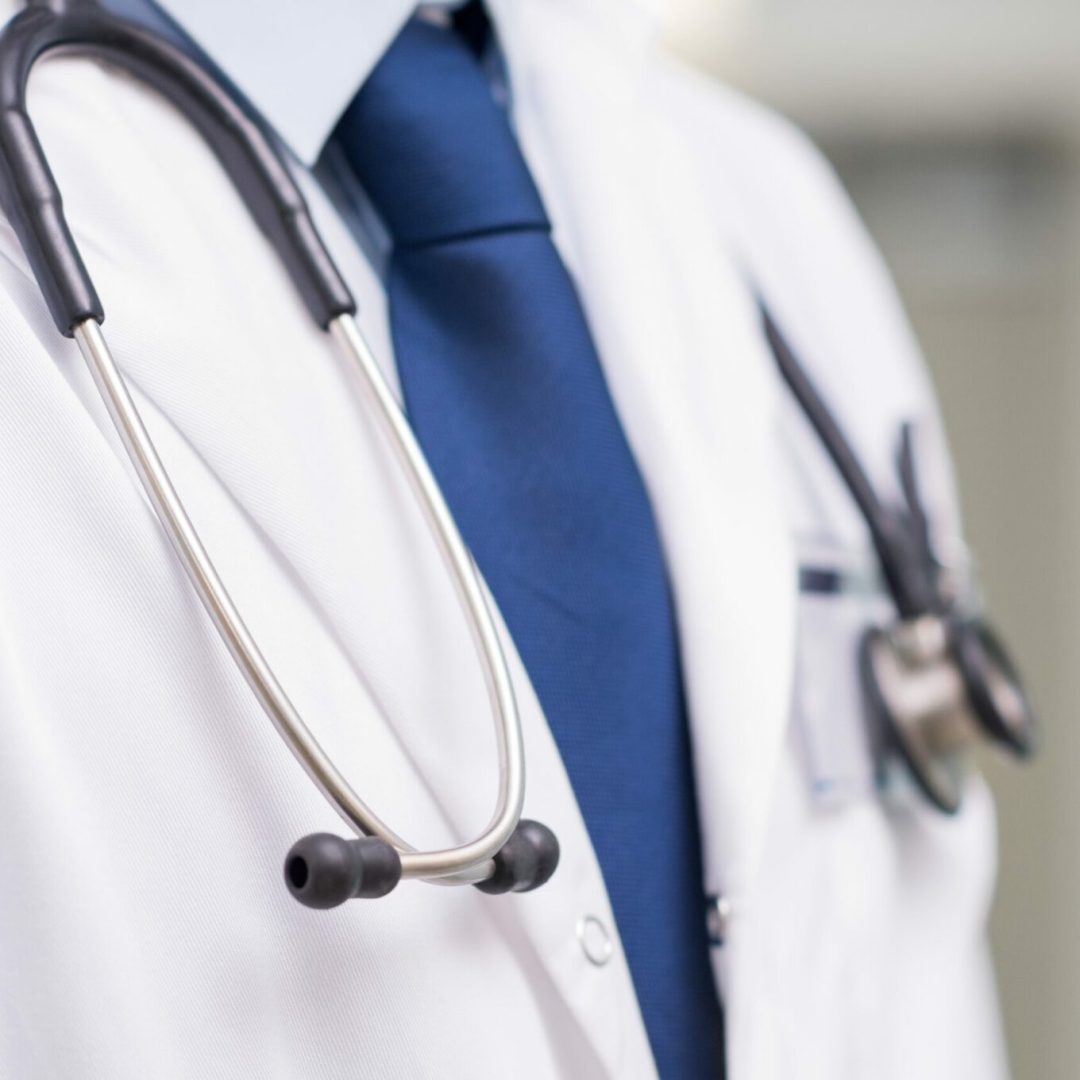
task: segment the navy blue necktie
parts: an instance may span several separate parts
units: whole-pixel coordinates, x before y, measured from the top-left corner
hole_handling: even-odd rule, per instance
[[[393,340],[407,411],[465,537],[500,606],[556,738],[601,864],[660,1075],[671,1080],[718,1076],[722,1068],[722,1024],[709,964],[690,754],[670,592],[657,531],[643,482],[617,417],[574,286],[553,244],[548,219],[505,115],[473,50],[456,32],[413,19],[394,43],[343,117],[334,135],[395,241],[387,282]]]

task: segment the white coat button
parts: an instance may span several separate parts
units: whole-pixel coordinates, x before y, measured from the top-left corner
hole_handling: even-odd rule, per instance
[[[714,946],[722,946],[728,933],[732,912],[731,902],[724,895],[713,895],[708,898],[706,914],[707,932],[710,944]]]
[[[606,965],[610,960],[614,951],[614,946],[610,933],[600,919],[592,915],[586,915],[579,922],[577,928],[577,935],[583,951],[587,959],[596,966],[600,967]]]

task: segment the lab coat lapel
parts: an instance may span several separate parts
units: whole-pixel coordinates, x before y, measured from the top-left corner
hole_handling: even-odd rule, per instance
[[[661,118],[636,60],[639,43],[630,29],[623,48],[599,49],[588,36],[597,32],[573,5],[554,0],[546,5],[517,5],[505,13],[517,121],[525,149],[546,142],[547,153],[535,156],[566,171],[557,185],[539,172],[563,248],[577,279],[613,394],[656,509],[673,580],[694,743],[709,891],[725,893],[737,914],[749,895],[765,830],[773,777],[788,713],[793,642],[794,568],[785,521],[773,480],[775,388],[751,296],[724,253],[687,149]],[[514,39],[528,33],[533,66],[515,69]],[[574,197],[562,205],[556,195],[567,190]]]

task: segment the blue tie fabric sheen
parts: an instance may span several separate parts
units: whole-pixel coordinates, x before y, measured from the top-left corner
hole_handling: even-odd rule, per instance
[[[716,1077],[722,1073],[722,1021],[709,962],[693,779],[672,603],[656,525],[640,473],[618,420],[574,286],[556,250],[545,211],[505,114],[475,53],[455,31],[414,19],[406,26],[341,119],[334,137],[394,239],[386,284],[397,365],[409,417],[463,533],[500,607],[554,733],[600,862],[655,1057],[664,1080]]]

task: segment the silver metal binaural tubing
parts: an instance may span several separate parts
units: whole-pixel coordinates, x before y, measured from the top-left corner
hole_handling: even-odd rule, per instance
[[[96,321],[90,318],[76,325],[72,332],[144,489],[197,592],[234,659],[273,724],[314,783],[346,821],[359,833],[380,836],[400,851],[404,877],[466,883],[490,877],[493,858],[519,821],[524,797],[524,756],[519,718],[508,669],[476,569],[408,425],[352,319],[343,316],[330,325],[334,335],[357,365],[369,398],[421,502],[461,598],[480,655],[496,721],[499,774],[497,805],[489,824],[479,836],[464,845],[433,851],[418,851],[386,825],[353,790],[300,717],[250,633],[208,555],[172,483]]]
[[[462,604],[484,673],[495,724],[499,783],[496,808],[483,834],[471,843],[451,850],[470,853],[470,873],[461,880],[484,880],[495,870],[488,860],[502,847],[522,817],[525,787],[525,756],[518,708],[507,663],[478,570],[410,426],[353,316],[345,314],[331,320],[328,329],[353,363],[359,383],[392,446],[427,519]],[[434,868],[447,852],[413,853],[401,855],[406,876],[446,877]]]

